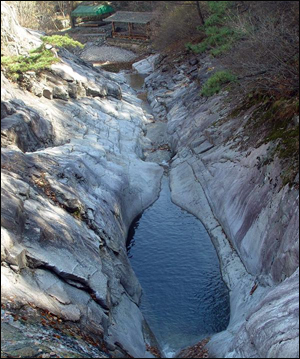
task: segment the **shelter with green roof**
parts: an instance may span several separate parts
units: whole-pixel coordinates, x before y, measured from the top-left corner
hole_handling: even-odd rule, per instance
[[[83,5],[79,5],[76,9],[72,11],[71,16],[74,20],[75,22],[76,18],[78,18],[101,19],[101,20],[105,17],[113,13],[114,12],[114,8],[112,6],[108,5],[99,5],[91,6]]]

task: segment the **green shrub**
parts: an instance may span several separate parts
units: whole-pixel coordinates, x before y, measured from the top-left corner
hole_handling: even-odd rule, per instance
[[[236,76],[227,71],[218,71],[209,78],[204,85],[201,92],[201,95],[208,97],[220,92],[224,84],[231,83],[237,81]]]
[[[232,45],[231,43],[227,43],[217,47],[217,48],[212,49],[210,52],[212,56],[217,57],[221,56],[222,54],[227,53],[230,49],[231,51]]]
[[[205,28],[205,32],[206,38],[200,43],[194,45],[190,43],[186,44],[186,48],[198,54],[203,53],[210,50],[210,54],[215,57],[219,56],[224,53],[231,49],[234,42],[238,39],[239,35],[233,30],[228,27],[222,26],[224,27],[210,26]]]
[[[81,47],[85,46],[79,42],[74,40],[68,36],[53,35],[55,36],[45,36],[41,38],[43,42],[41,46],[36,49],[32,50],[28,56],[5,56],[1,57],[1,68],[2,66],[6,69],[7,76],[14,80],[18,80],[21,74],[30,71],[34,71],[38,73],[43,70],[49,69],[51,65],[55,63],[60,61],[51,50],[47,50],[45,46],[47,43],[55,47]]]
[[[53,64],[60,61],[50,50],[43,50],[40,52],[32,53],[28,56],[17,56],[9,57],[5,56],[1,57],[1,64],[5,69],[8,76],[9,77],[15,80],[17,80],[21,74],[28,71],[32,71],[39,72],[45,69],[48,69]]]
[[[203,53],[207,51],[208,49],[208,45],[204,42],[200,42],[202,43],[196,44],[187,43],[186,46],[187,49],[192,51],[197,54]]]
[[[83,44],[78,41],[74,40],[68,35],[60,36],[62,35],[54,35],[52,36],[45,36],[41,37],[42,40],[44,44],[49,44],[56,47],[63,47],[68,48],[73,47],[78,47],[83,48],[84,46]]]
[[[233,44],[240,36],[235,30],[225,25],[227,21],[227,15],[230,11],[231,2],[227,1],[209,1],[207,2],[210,12],[210,16],[205,20],[205,24],[197,29],[206,35],[204,39],[201,43],[195,45],[187,44],[186,47],[196,53],[203,53],[209,50],[211,55],[216,57],[221,55],[231,49]]]
[[[228,1],[207,1],[207,4],[209,8],[210,14],[210,15],[205,21],[205,25],[208,26],[212,26],[216,25],[223,24],[224,20],[226,20],[226,14],[231,5],[232,2]]]

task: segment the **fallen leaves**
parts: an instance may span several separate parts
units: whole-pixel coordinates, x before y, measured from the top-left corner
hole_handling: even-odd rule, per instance
[[[158,148],[154,148],[149,151],[152,153],[158,151],[158,150],[163,151],[171,151],[171,149],[169,145],[167,144],[162,144],[164,145],[160,145]]]
[[[151,346],[147,344],[146,346],[146,350],[156,357],[159,358],[161,357],[161,354],[159,350],[157,350],[159,349],[153,346]]]
[[[179,354],[178,358],[209,358],[209,354],[207,349],[205,347],[206,345],[209,341],[209,339],[205,339],[203,340],[194,346],[188,348],[184,350]]]

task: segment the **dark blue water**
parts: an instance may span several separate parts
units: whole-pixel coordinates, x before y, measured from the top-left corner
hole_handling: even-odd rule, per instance
[[[160,197],[154,205],[145,211],[141,217],[132,225],[128,239],[128,254],[134,270],[144,290],[141,306],[141,310],[164,350],[168,355],[186,346],[194,344],[200,339],[212,334],[226,329],[229,322],[229,296],[228,291],[221,277],[218,258],[214,247],[202,223],[192,215],[182,210],[171,202],[168,178],[164,178]]]

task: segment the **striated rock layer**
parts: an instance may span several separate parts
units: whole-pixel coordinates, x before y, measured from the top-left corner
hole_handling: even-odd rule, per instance
[[[223,277],[231,292],[231,318],[229,328],[224,332],[214,335],[207,346],[212,356],[220,357],[299,357],[299,349],[299,194],[296,187],[291,188],[282,184],[280,159],[271,155],[274,143],[258,145],[253,140],[246,126],[255,108],[255,106],[242,115],[233,115],[233,111],[242,99],[232,99],[225,93],[208,98],[200,98],[200,85],[209,77],[209,73],[215,65],[209,58],[184,61],[177,60],[172,63],[167,59],[152,57],[156,70],[146,78],[148,97],[156,117],[167,124],[166,135],[169,139],[174,156],[171,167],[171,180],[172,198],[175,203],[195,215],[203,222],[211,236],[219,254]],[[151,58],[135,67],[146,74]]]
[[[156,164],[145,162],[143,156],[145,126],[148,121],[141,104],[122,76],[98,71],[63,49],[59,55],[61,61],[37,77],[34,73],[25,73],[21,88],[12,84],[2,75],[1,130],[1,233],[2,317],[4,324],[2,335],[3,340],[2,355],[37,355],[44,350],[65,357],[72,355],[76,357],[107,357],[106,351],[117,357],[153,357],[146,348],[156,344],[151,339],[151,334],[138,307],[142,291],[128,260],[125,245],[128,228],[135,217],[156,200],[159,193],[163,169]],[[69,331],[76,337],[73,341],[65,335]],[[20,348],[15,342],[25,344]],[[90,339],[82,342],[83,337]]]
[[[6,91],[3,103],[2,136],[2,225],[1,229],[2,239],[1,255],[2,267],[2,297],[6,299],[12,297],[22,303],[32,303],[36,306],[47,310],[65,320],[80,322],[84,329],[102,333],[113,343],[119,342],[129,354],[136,356],[144,355],[145,346],[141,328],[143,320],[138,308],[141,293],[141,289],[128,261],[125,246],[128,228],[134,218],[152,203],[159,194],[162,170],[158,165],[142,161],[142,147],[143,129],[146,119],[138,102],[123,83],[122,91],[118,86],[118,94],[122,92],[123,100],[115,97],[85,97],[68,101],[39,98],[30,93],[11,88],[4,84]],[[105,85],[117,83],[95,73],[94,86],[102,91],[105,86],[95,78],[100,76]],[[72,64],[65,64],[60,69],[71,68]],[[93,73],[88,69],[89,77]]]

